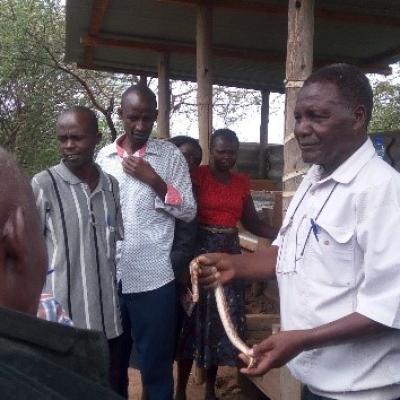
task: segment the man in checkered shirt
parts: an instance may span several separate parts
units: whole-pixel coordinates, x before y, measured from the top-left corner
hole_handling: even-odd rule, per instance
[[[99,152],[97,163],[107,172],[115,177],[119,182],[125,234],[123,243],[118,243],[117,258],[117,273],[122,291],[121,302],[123,317],[128,318],[131,323],[133,338],[137,348],[139,365],[145,389],[152,400],[171,400],[173,395],[173,379],[172,370],[175,338],[176,304],[174,274],[171,266],[170,255],[174,234],[175,218],[185,221],[190,221],[195,217],[196,209],[187,163],[179,150],[170,142],[149,138],[157,115],[157,104],[155,95],[147,86],[136,85],[129,88],[123,93],[119,113],[124,127],[125,133]]]

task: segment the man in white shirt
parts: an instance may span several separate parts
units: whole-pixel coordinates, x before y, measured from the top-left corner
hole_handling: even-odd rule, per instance
[[[125,134],[99,152],[97,162],[103,169],[117,179],[120,187],[122,216],[124,223],[124,241],[117,249],[117,273],[122,286],[122,310],[131,322],[132,335],[137,349],[139,365],[145,389],[151,400],[170,400],[173,395],[173,379],[172,370],[175,341],[176,302],[174,276],[170,259],[170,254],[174,236],[175,218],[188,222],[194,218],[196,213],[196,206],[187,164],[179,149],[169,142],[149,138],[157,115],[157,104],[155,95],[147,86],[131,86],[123,93],[119,113],[124,126]]]
[[[271,247],[263,252],[246,255],[211,254],[199,257],[199,261],[204,267],[202,271],[204,285],[214,284],[217,278],[223,283],[235,278],[278,278],[281,306],[281,332],[267,338],[253,349],[257,362],[255,368],[243,368],[242,372],[249,375],[258,375],[287,364],[293,375],[305,384],[304,400],[334,399],[343,400],[400,400],[400,258],[398,248],[400,241],[400,175],[377,156],[367,132],[373,104],[371,87],[365,75],[355,67],[344,64],[335,64],[316,71],[306,80],[298,96],[294,114],[296,122],[294,131],[305,162],[314,164],[305,176],[288,209],[278,237]]]

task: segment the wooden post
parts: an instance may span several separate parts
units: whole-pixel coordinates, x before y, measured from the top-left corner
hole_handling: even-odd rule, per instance
[[[286,69],[286,84],[285,117],[284,152],[283,191],[283,212],[286,211],[292,197],[308,167],[301,159],[301,154],[294,136],[294,119],[293,114],[296,101],[297,95],[305,80],[312,71],[313,55],[314,15],[314,0],[289,0],[288,21],[288,35]]]
[[[170,138],[170,95],[169,72],[169,57],[168,53],[161,53],[159,58],[158,75],[158,108],[157,131],[157,138]]]
[[[270,92],[267,90],[261,90],[262,103],[261,104],[261,112],[260,135],[259,158],[259,178],[266,178],[266,150],[268,143],[268,134],[269,112],[269,104]]]
[[[138,85],[147,86],[148,86],[147,83],[147,76],[145,75],[140,75],[139,78]]]
[[[197,23],[196,46],[197,80],[198,89],[197,92],[198,117],[199,133],[199,141],[203,151],[203,155],[202,164],[208,164],[209,158],[209,138],[212,132],[212,43],[212,27],[213,17],[212,6],[200,4],[197,7]]]

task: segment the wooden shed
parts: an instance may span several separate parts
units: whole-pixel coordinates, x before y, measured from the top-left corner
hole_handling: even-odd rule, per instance
[[[168,131],[168,79],[198,80],[199,138],[207,161],[209,136],[212,129],[212,84],[249,88],[261,90],[267,102],[269,91],[286,93],[283,190],[285,209],[307,167],[301,160],[293,132],[293,109],[298,91],[313,68],[335,62],[345,62],[357,65],[367,72],[390,73],[389,64],[400,59],[400,9],[398,0],[318,0],[315,4],[313,0],[74,0],[67,0],[66,41],[66,59],[85,68],[159,77],[159,105],[163,130]],[[281,383],[288,378],[285,370],[269,374],[257,383],[261,387],[272,378],[278,388],[272,392],[266,392],[271,399],[299,399],[299,392],[288,392]]]

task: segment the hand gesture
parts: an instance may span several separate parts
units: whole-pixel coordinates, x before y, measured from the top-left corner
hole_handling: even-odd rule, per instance
[[[281,367],[292,359],[306,349],[307,330],[294,330],[292,331],[282,331],[272,335],[257,345],[254,346],[252,350],[254,356],[256,360],[256,365],[251,368],[242,368],[240,371],[244,374],[252,376],[256,376],[264,374],[272,369]],[[245,361],[249,359],[242,354],[240,354],[240,358]]]
[[[158,176],[152,166],[144,159],[140,157],[128,156],[123,159],[122,164],[124,172],[133,177],[151,186],[154,181]]]

